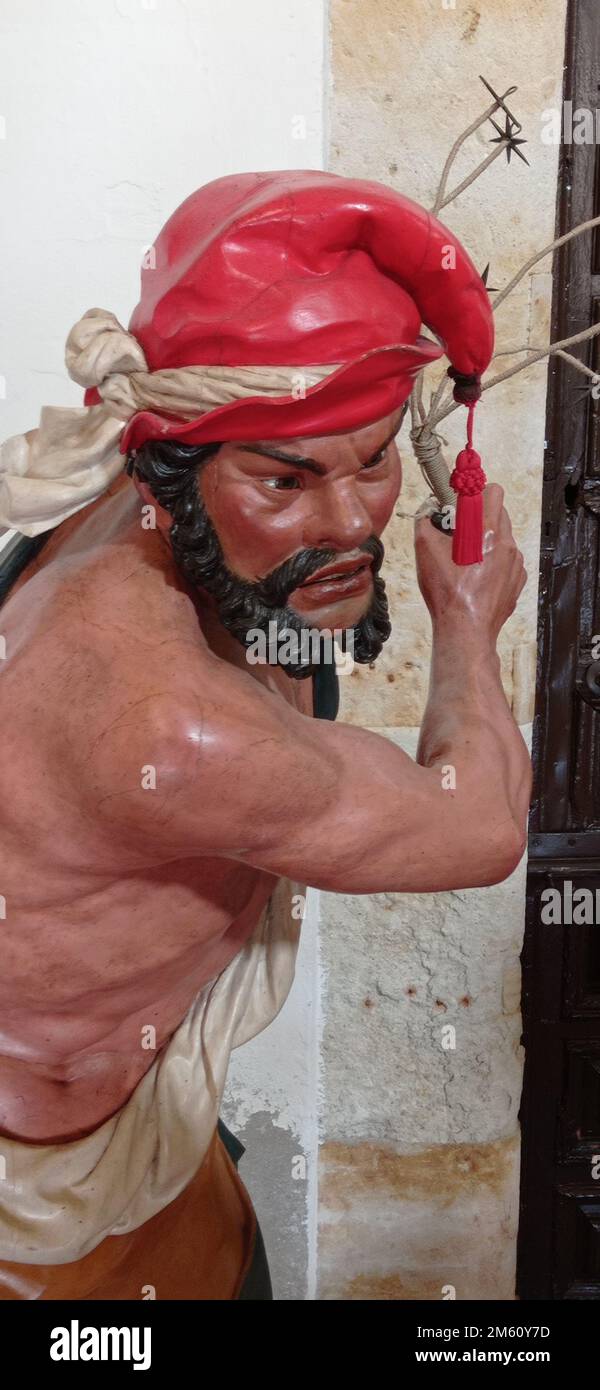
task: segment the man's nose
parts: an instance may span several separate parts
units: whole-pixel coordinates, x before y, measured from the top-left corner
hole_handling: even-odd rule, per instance
[[[360,497],[354,481],[345,479],[337,481],[324,488],[314,492],[314,507],[304,529],[304,541],[307,546],[324,549],[349,550],[361,545],[373,532],[372,520]]]

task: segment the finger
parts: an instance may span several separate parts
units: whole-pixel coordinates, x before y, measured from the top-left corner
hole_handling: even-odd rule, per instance
[[[503,488],[498,484],[488,484],[483,491],[484,515],[484,527],[496,529],[499,523],[501,514],[503,508],[504,494]]]
[[[445,528],[434,525],[432,516],[426,516],[418,519],[415,523],[414,534],[415,546],[420,545],[427,545],[429,546],[442,543],[439,538],[446,535],[451,541],[452,537],[452,532],[444,529]]]
[[[512,522],[506,508],[503,507],[501,512],[497,529],[498,535],[505,539],[512,538]]]
[[[507,559],[515,558],[517,554],[516,544],[513,536],[511,523],[507,513],[503,509],[497,524],[485,526],[483,537],[483,550],[486,555],[500,546],[506,551],[512,553],[507,555]]]
[[[488,552],[493,549],[501,542],[514,548],[514,541],[510,519],[504,509],[503,509],[496,524],[488,524],[484,526],[484,551]]]
[[[414,530],[415,545],[418,541],[422,542],[425,541],[428,537],[430,529],[430,524],[428,515],[415,519]]]

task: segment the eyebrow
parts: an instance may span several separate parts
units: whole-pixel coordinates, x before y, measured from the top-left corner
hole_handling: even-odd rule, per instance
[[[327,471],[326,467],[311,457],[287,454],[281,451],[256,444],[243,445],[239,443],[238,447],[241,451],[256,454],[282,462],[294,467],[301,468],[320,476],[324,476]],[[386,448],[399,432],[401,422],[394,427],[388,436],[373,452],[364,463],[370,463]]]

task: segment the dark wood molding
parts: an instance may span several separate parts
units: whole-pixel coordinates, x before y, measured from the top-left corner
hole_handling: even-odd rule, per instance
[[[520,1114],[522,1138],[521,1203],[518,1251],[518,1294],[521,1299],[600,1299],[600,1183],[592,1177],[592,1157],[600,1152],[600,921],[597,925],[545,924],[542,918],[544,888],[559,888],[561,895],[582,888],[600,890],[600,699],[593,659],[593,637],[600,632],[600,403],[578,390],[585,378],[557,357],[549,362],[539,589],[537,686],[533,736],[534,790],[530,818],[525,940],[522,954],[524,1083]],[[554,257],[552,339],[564,338],[581,330],[600,315],[600,237],[590,232],[567,243]],[[569,0],[566,37],[564,99],[594,111],[600,104],[600,4],[595,0]],[[559,152],[556,235],[600,212],[600,150],[595,146],[562,144]],[[583,362],[600,372],[600,346],[597,339],[572,350]]]

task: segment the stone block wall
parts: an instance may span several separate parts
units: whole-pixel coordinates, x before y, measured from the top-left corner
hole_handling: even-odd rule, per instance
[[[321,893],[319,931],[323,973],[317,1271],[318,1299],[514,1299],[519,1185],[519,1106],[522,1078],[519,957],[524,929],[525,861],[506,882],[488,889],[415,896],[391,894],[355,897]],[[451,5],[435,0],[332,0],[328,167],[342,174],[381,179],[430,208],[445,159],[455,138],[489,103],[479,73],[498,90],[518,86],[509,103],[523,125],[529,168],[517,158],[499,159],[439,216],[461,239],[481,271],[490,262],[489,284],[500,288],[531,255],[554,238],[558,148],[542,143],[542,111],[561,102],[566,0],[503,0]],[[547,367],[544,361],[485,394],[476,416],[477,443],[490,481],[500,481],[530,578],[515,613],[503,632],[500,645],[503,681],[514,714],[528,739],[533,712],[540,519]],[[378,663],[343,679],[341,718],[373,729],[414,754],[427,690],[430,641],[429,619],[415,583],[412,515],[429,491],[411,454],[406,421],[399,440],[405,466],[403,491],[386,538],[385,570],[395,631]],[[536,265],[498,311],[496,372],[522,359],[515,349],[543,345],[549,330],[551,267],[548,258]],[[493,149],[487,126],[465,144],[450,178],[453,188]],[[450,461],[463,443],[465,412],[458,409],[441,425]]]

